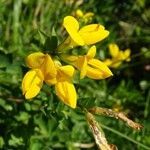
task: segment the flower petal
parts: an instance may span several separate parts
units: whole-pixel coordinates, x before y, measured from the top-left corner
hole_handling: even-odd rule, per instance
[[[118,61],[123,61],[124,59],[124,51],[120,50],[118,53],[117,57],[112,58],[115,59],[113,60],[120,62]]]
[[[66,65],[68,66],[62,66],[57,68],[57,82],[58,82],[69,81],[67,82],[71,81],[72,76],[74,75],[74,71],[75,71],[73,67],[70,65]]]
[[[112,60],[111,59],[107,59],[104,61],[102,62],[108,66],[111,66],[112,62]]]
[[[35,52],[37,53],[33,53],[29,55],[26,59],[27,66],[30,68],[34,68],[33,69],[41,67],[41,66],[43,63],[45,59],[45,55],[44,54],[40,52]]]
[[[77,17],[83,17],[83,13],[81,9],[77,9],[75,13]]]
[[[130,56],[131,50],[130,49],[126,49],[124,52],[124,60],[129,61],[130,61]]]
[[[88,58],[94,58],[96,54],[96,46],[95,45],[91,47],[88,52],[87,55]]]
[[[26,99],[30,99],[36,96],[39,92],[43,84],[43,80],[44,78],[42,72],[38,69],[33,69],[35,70],[28,71],[25,75],[22,82],[22,86],[23,94],[24,94]]]
[[[110,67],[114,68],[118,68],[122,63],[122,60],[112,60],[112,62],[110,66]]]
[[[78,31],[79,29],[79,23],[78,22],[74,17],[70,16],[66,16],[64,19],[63,24],[66,29],[66,27],[70,27],[74,28],[74,30]]]
[[[82,67],[80,69],[80,79],[82,79],[86,76],[87,70],[87,58],[85,57],[84,56],[82,60],[84,61],[80,63],[82,63]]]
[[[45,59],[43,64],[41,68],[42,72],[44,75],[44,79],[45,81],[48,80],[52,80],[50,79],[55,78],[57,73],[56,68],[54,62],[51,57],[50,55],[46,54],[45,55]]]
[[[56,94],[60,99],[62,101],[67,105],[73,108],[76,108],[77,98],[77,96],[75,88],[73,84],[69,82],[65,81],[63,82],[58,82],[55,86]]]
[[[74,75],[74,71],[75,71],[74,67],[70,65],[65,65],[67,66],[63,66],[59,67],[59,71],[61,71],[61,72],[69,77],[72,77]]]
[[[49,85],[53,85],[57,83],[57,82],[56,78],[49,78],[46,80],[44,81]]]
[[[92,12],[88,12],[82,17],[86,18],[89,18],[94,16],[94,13]]]
[[[88,63],[91,67],[97,69],[101,72],[102,72],[103,76],[103,78],[106,78],[113,75],[111,71],[107,66],[106,64],[97,59],[91,59]]]
[[[78,22],[75,18],[71,16],[68,16],[64,18],[64,20],[63,25],[72,39],[73,41],[79,45],[83,46],[84,45],[84,41],[83,40],[79,34],[78,31],[79,27],[79,23]]]
[[[79,33],[86,45],[90,45],[98,42],[104,39],[109,35],[109,31],[105,30],[104,26],[97,24],[93,24],[85,26],[79,30]]]
[[[77,61],[78,57],[79,56],[67,55],[61,55],[61,58],[65,61],[69,62],[69,63]]]
[[[90,67],[89,65],[87,68],[87,75],[86,73],[87,77],[88,77],[92,79],[104,79],[103,73],[98,69]]]
[[[80,79],[82,79],[86,76],[87,66],[87,57],[85,56],[79,56],[77,61],[75,63],[74,61],[74,66],[78,69],[80,70]]]
[[[109,44],[109,52],[112,57],[117,57],[119,53],[119,47],[115,44]]]

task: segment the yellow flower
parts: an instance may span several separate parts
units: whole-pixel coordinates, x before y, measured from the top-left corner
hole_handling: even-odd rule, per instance
[[[80,45],[80,46],[89,45],[96,43],[104,39],[109,35],[109,31],[105,30],[104,26],[103,26],[99,24],[93,24],[87,25],[79,29],[79,24],[77,20],[73,17],[72,16],[68,16],[64,18],[63,25],[67,31],[69,35],[69,36],[65,41],[65,42],[61,44],[57,49],[61,51],[65,49],[74,47]]]
[[[95,14],[91,12],[83,13],[84,12],[80,9],[77,9],[75,13],[75,15],[77,18],[81,18],[82,19],[86,22],[91,19],[91,17],[95,16],[93,15]]]
[[[83,17],[84,15],[82,10],[81,9],[77,9],[75,13],[76,16],[79,17]]]
[[[99,60],[94,58],[96,53],[96,47],[94,46],[92,46],[89,50],[87,54],[83,56],[72,56],[66,57],[67,61],[70,61],[76,68],[80,70],[80,77],[81,79],[85,77],[86,76],[90,77],[88,78],[97,79],[103,79],[113,75],[109,68],[102,62]]]
[[[119,50],[119,47],[115,44],[110,44],[109,47],[109,52],[112,57],[112,59],[107,59],[103,62],[108,66],[109,66],[113,68],[115,68],[119,67],[122,63],[124,61],[130,61],[130,56],[131,50],[129,49],[123,50],[125,51]]]
[[[75,88],[71,81],[71,79],[74,73],[74,69],[73,67],[69,65],[65,66],[59,66],[56,64],[54,62],[51,58],[50,55],[41,53],[42,52],[38,52],[29,55],[26,60],[28,67],[32,69],[31,70],[27,72],[23,79],[22,84],[23,96],[24,94],[26,99],[30,99],[34,97],[39,93],[44,81],[48,84],[51,85],[55,85],[56,94],[60,99],[62,101],[69,106],[75,109],[77,101],[77,96]]]
[[[68,65],[66,66],[62,66],[58,67],[58,72],[56,77],[57,83],[55,84],[55,88],[56,94],[64,103],[73,108],[76,108],[77,98],[77,96],[75,88],[71,81],[71,79],[74,74],[74,68],[72,66]]]
[[[48,54],[44,54],[40,52],[35,53],[31,54],[27,57],[26,62],[29,68],[31,68],[32,69],[28,72],[26,74],[23,79],[22,83],[22,87],[23,93],[24,94],[26,99],[30,99],[34,97],[39,93],[41,88],[42,88],[43,82],[44,81],[46,82],[50,80],[54,81],[57,71],[56,73],[56,68],[54,63],[51,58]],[[54,84],[56,82],[55,80]]]

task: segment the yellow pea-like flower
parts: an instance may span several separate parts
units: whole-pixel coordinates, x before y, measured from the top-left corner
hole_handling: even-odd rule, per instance
[[[79,29],[79,24],[77,20],[73,17],[72,16],[68,16],[64,18],[63,25],[67,32],[68,32],[69,36],[58,48],[59,51],[63,51],[65,49],[74,47],[79,46],[89,45],[94,44],[104,39],[109,35],[109,31],[105,30],[104,26],[103,26],[99,24],[93,24],[87,25]]]
[[[104,79],[108,77],[113,75],[109,68],[108,68],[106,64],[105,64],[101,61],[99,60],[94,58],[96,53],[96,47],[94,46],[92,46],[89,50],[87,54],[83,56],[70,56],[66,57],[67,61],[68,61],[78,69],[80,70],[80,77],[81,79],[85,77],[86,76],[93,79]]]
[[[130,49],[126,49],[124,52],[124,56],[123,60],[127,61],[127,62],[131,60],[130,56],[131,52],[131,50]]]
[[[122,63],[124,61],[129,61],[131,60],[130,57],[131,50],[129,49],[127,49],[123,51],[119,49],[118,45],[114,44],[109,44],[109,52],[112,58],[111,59],[107,59],[103,62],[108,66],[114,68],[115,68],[119,67]]]
[[[72,16],[68,16],[64,18],[64,22],[63,25],[69,34],[71,38],[72,41],[73,39],[72,43],[74,42],[78,45],[82,45],[80,46],[86,45],[90,45],[98,42],[102,40],[108,36],[109,35],[109,31],[105,30],[105,28],[101,25],[97,24],[93,24],[87,25],[80,29],[79,28],[79,24],[77,20],[73,17]],[[78,38],[79,37],[81,38]]]
[[[55,85],[56,94],[62,102],[63,102],[67,105],[73,108],[76,108],[77,98],[77,96],[75,88],[72,82],[71,81],[75,71],[73,67],[69,65],[65,66],[60,66],[54,62],[50,56],[51,55],[40,53],[42,52],[36,52],[38,53],[33,53],[28,56],[26,60],[28,67],[32,68],[31,69],[31,70],[27,72],[23,79],[22,84],[23,96],[24,94],[26,99],[30,99],[34,97],[39,93],[44,81],[48,84],[51,85]]]
[[[23,79],[22,84],[23,96],[24,94],[26,99],[30,99],[36,96],[39,92],[43,84],[43,81],[47,82],[47,80],[51,81],[52,83],[52,80],[54,85],[56,83],[55,78],[57,71],[56,73],[56,68],[54,63],[51,58],[48,54],[44,54],[40,52],[36,52],[29,55],[26,60],[27,66],[32,69],[31,70],[27,72]]]

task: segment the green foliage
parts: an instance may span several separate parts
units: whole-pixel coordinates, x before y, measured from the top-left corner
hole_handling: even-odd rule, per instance
[[[124,112],[132,119],[143,124],[144,128],[141,132],[136,132],[128,128],[120,121],[110,118],[99,116],[97,120],[101,123],[137,141],[136,144],[127,138],[125,139],[113,132],[110,131],[105,128],[106,136],[108,139],[109,143],[113,143],[118,146],[118,149],[125,150],[129,149],[140,150],[146,149],[137,143],[142,143],[150,149],[150,122],[150,90],[149,73],[150,69],[149,62],[150,36],[149,38],[150,31],[149,27],[150,11],[149,6],[150,4],[148,0],[124,1],[118,2],[115,0],[104,1],[86,0],[72,1],[74,0],[48,0],[1,0],[0,3],[0,148],[5,150],[12,149],[47,150],[57,149],[80,150],[82,143],[85,143],[88,149],[96,149],[96,147],[93,136],[86,122],[85,115],[81,107],[89,108],[94,106],[107,107],[115,110]],[[57,46],[64,38],[66,34],[62,27],[62,21],[64,16],[69,15],[73,15],[77,8],[87,11],[95,12],[92,23],[99,23],[104,25],[110,32],[109,38],[97,44],[98,51],[97,56],[104,60],[108,53],[108,44],[115,41],[122,49],[131,48],[131,62],[125,63],[119,68],[113,70],[114,76],[106,80],[96,81],[87,78],[79,81],[77,76],[74,82],[76,86],[78,94],[78,107],[74,110],[62,104],[55,95],[54,89],[45,85],[39,95],[32,101],[25,100],[21,90],[21,84],[23,76],[27,70],[25,63],[25,57],[32,52],[39,51],[54,53]],[[55,28],[55,33],[53,28]]]

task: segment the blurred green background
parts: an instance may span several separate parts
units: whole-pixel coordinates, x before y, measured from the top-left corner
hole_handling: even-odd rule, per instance
[[[131,48],[131,61],[127,63],[123,63],[118,69],[112,69],[114,76],[106,80],[96,81],[87,78],[75,83],[79,95],[78,104],[84,104],[85,107],[96,106],[111,108],[115,110],[124,112],[132,119],[142,124],[144,128],[138,132],[129,128],[121,121],[106,117],[98,116],[97,119],[102,126],[109,142],[117,145],[119,150],[141,150],[150,149],[150,72],[150,0],[105,0],[101,1],[91,0],[0,0],[0,149],[9,150],[28,150],[51,150],[55,149],[68,150],[81,150],[84,143],[85,148],[93,150],[97,149],[93,136],[88,126],[83,112],[78,108],[74,110],[66,106],[55,96],[53,88],[45,85],[39,95],[32,101],[26,101],[21,91],[21,83],[23,76],[28,69],[25,64],[25,57],[30,53],[42,50],[43,39],[39,32],[39,30],[51,35],[54,26],[60,42],[64,39],[65,34],[62,25],[63,18],[68,15],[74,15],[77,9],[81,9],[84,13],[93,11],[94,15],[90,23],[98,23],[103,24],[110,33],[109,37],[105,40],[97,44],[97,56],[103,60],[108,56],[108,44],[114,42],[118,44],[121,49]]]

